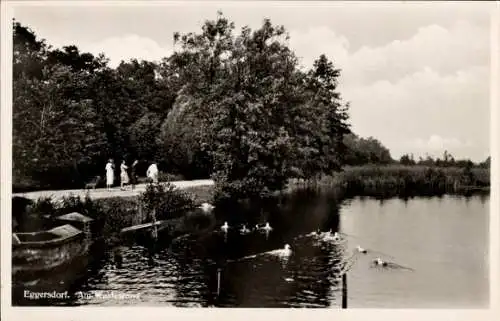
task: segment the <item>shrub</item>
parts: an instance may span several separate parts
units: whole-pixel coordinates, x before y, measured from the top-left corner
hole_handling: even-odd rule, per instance
[[[59,216],[67,213],[76,212],[80,213],[84,215],[96,219],[102,211],[101,207],[93,200],[87,195],[83,199],[78,196],[71,195],[64,197],[60,200],[58,208]]]
[[[139,201],[144,210],[150,215],[154,209],[156,219],[168,219],[174,217],[183,211],[190,210],[195,208],[195,199],[189,194],[180,190],[177,190],[174,185],[167,182],[168,183],[154,184],[148,184],[145,191],[139,197]]]
[[[127,198],[113,197],[115,198],[100,199],[95,202],[98,209],[95,214],[96,224],[100,232],[100,236],[113,236],[119,233],[121,229],[141,222],[137,222],[138,210],[138,201],[134,198]]]
[[[50,197],[42,197],[33,202],[29,207],[29,211],[28,209],[30,215],[43,216],[47,215],[52,216],[56,214],[57,208],[56,204],[54,203]]]

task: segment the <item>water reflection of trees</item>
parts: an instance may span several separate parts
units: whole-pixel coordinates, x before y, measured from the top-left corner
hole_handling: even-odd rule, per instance
[[[323,243],[317,244],[311,238],[299,237],[319,228],[325,231],[331,229],[335,232],[339,227],[339,210],[338,199],[333,195],[327,193],[319,194],[308,191],[288,196],[282,196],[276,203],[258,204],[264,211],[268,220],[275,229],[267,239],[261,234],[240,235],[235,231],[229,231],[228,242],[224,242],[224,233],[214,233],[192,241],[189,246],[190,250],[179,256],[179,278],[191,277],[192,282],[204,283],[203,287],[199,284],[190,286],[177,281],[176,290],[178,298],[189,299],[189,293],[193,287],[205,288],[205,291],[199,291],[205,305],[253,307],[284,307],[289,306],[326,307],[336,300],[335,295],[338,284],[338,269],[344,255],[342,247],[334,244]],[[260,255],[256,257],[238,261],[241,257],[265,252],[283,247],[284,243],[290,244],[294,252],[288,261],[269,255]],[[217,272],[220,268],[220,295],[217,297]],[[256,209],[246,209],[257,213]]]
[[[242,236],[235,230],[230,231],[225,242],[223,233],[210,233],[191,239],[178,240],[169,246],[160,240],[154,246],[136,245],[123,249],[122,264],[110,253],[93,262],[86,271],[71,287],[75,291],[83,291],[108,288],[138,291],[145,296],[154,296],[153,300],[176,306],[213,306],[272,307],[301,306],[310,307],[326,307],[336,301],[336,290],[339,286],[336,269],[343,256],[342,249],[338,246],[326,243],[317,244],[310,238],[300,237],[319,228],[324,231],[339,229],[339,200],[335,195],[313,191],[304,191],[291,195],[282,195],[273,202],[247,204],[246,208],[232,210],[240,213],[240,221],[245,222],[254,216],[256,223],[270,222],[274,229],[267,239],[265,234],[255,233]],[[230,262],[245,256],[282,248],[286,242],[290,244],[294,252],[288,261],[265,255],[239,262]],[[217,269],[221,269],[221,293],[217,296]],[[75,300],[73,304],[86,304]]]
[[[63,306],[80,305],[78,298],[74,295],[78,291],[86,291],[89,287],[89,283],[96,279],[99,284],[105,277],[102,272],[103,268],[109,260],[109,254],[101,249],[103,248],[102,243],[95,243],[91,247],[88,255],[79,257],[60,267],[46,272],[38,272],[32,275],[12,276],[12,301],[13,305],[17,305],[24,306],[28,305],[33,306],[49,306],[54,305]],[[61,293],[68,291],[69,297],[64,299],[46,299],[28,300],[24,298],[24,291],[26,290],[33,292],[51,292],[55,291]]]
[[[480,193],[479,195],[480,203],[484,205],[485,203],[489,201],[489,193]]]

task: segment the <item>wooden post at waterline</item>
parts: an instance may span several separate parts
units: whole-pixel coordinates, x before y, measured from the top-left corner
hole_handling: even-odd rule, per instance
[[[221,274],[221,270],[219,267],[217,270],[217,296],[221,295],[220,294],[220,288]]]
[[[155,209],[153,209],[152,212],[152,219],[153,225],[152,236],[155,241],[158,237],[158,230],[156,222],[156,216]]]
[[[143,212],[143,206],[142,202],[139,202],[139,213],[138,218],[136,224],[138,224],[142,223],[144,219]]]
[[[342,309],[346,309],[347,307],[347,297],[348,293],[347,288],[347,273],[343,273],[342,276]]]

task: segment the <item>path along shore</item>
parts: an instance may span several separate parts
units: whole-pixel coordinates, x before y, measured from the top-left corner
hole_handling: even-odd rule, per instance
[[[138,184],[133,191],[130,186],[126,186],[126,190],[120,190],[120,187],[114,187],[109,191],[105,188],[100,188],[87,190],[83,189],[65,190],[58,190],[38,191],[23,193],[15,193],[11,195],[35,200],[42,197],[49,197],[55,199],[59,199],[70,195],[84,197],[87,193],[93,199],[116,197],[127,197],[138,196],[140,193],[145,191],[147,184]],[[180,181],[171,182],[176,188],[181,189],[200,186],[210,186],[214,184],[214,181],[209,179],[202,180]]]

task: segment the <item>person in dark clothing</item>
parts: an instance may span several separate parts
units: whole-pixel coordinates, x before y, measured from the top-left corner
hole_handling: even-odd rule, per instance
[[[136,169],[138,162],[136,159],[130,167],[130,182],[132,190],[134,190],[137,183],[137,171]]]

